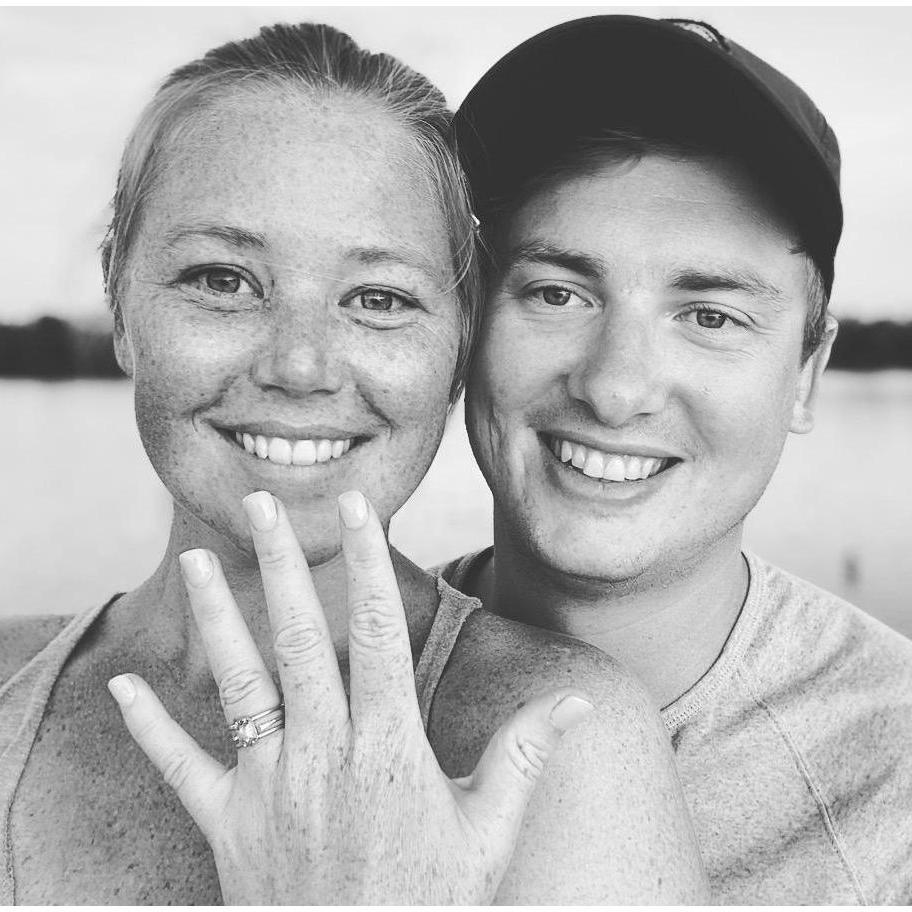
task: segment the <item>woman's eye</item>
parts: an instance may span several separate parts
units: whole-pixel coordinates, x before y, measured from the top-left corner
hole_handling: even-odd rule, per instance
[[[252,294],[259,296],[260,292],[243,275],[234,270],[221,267],[213,267],[198,271],[188,277],[188,283],[200,290],[222,295]]]
[[[355,292],[342,303],[347,306],[353,306],[377,314],[401,314],[417,305],[404,296],[388,290],[377,288],[370,288]]]
[[[391,311],[400,300],[397,296],[389,292],[377,290],[363,291],[357,295],[358,301],[362,307],[368,310],[386,312]]]

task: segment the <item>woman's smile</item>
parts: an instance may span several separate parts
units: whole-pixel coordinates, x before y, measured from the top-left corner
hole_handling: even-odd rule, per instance
[[[266,488],[284,499],[310,559],[325,561],[339,548],[335,497],[349,486],[365,491],[385,522],[407,498],[429,466],[443,430],[458,349],[460,310],[451,288],[452,265],[443,217],[409,153],[411,137],[387,112],[344,99],[326,110],[305,94],[291,97],[263,90],[237,93],[229,107],[213,106],[206,119],[192,125],[169,152],[169,164],[146,204],[143,229],[128,262],[123,298],[124,335],[119,346],[134,372],[138,427],[151,460],[185,515],[247,548],[248,532],[238,504],[249,492]],[[253,131],[237,143],[227,139],[241,115]]]

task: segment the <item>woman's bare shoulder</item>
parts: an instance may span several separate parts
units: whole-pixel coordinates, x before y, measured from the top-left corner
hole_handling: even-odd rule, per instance
[[[47,614],[49,615],[0,617],[0,685],[6,682],[31,660],[56,637],[72,618],[68,616]]]
[[[529,698],[543,691],[569,686],[582,690],[598,705],[620,712],[632,707],[640,711],[657,714],[641,684],[613,658],[594,646],[574,638],[500,617],[479,609],[467,619],[442,676],[432,705],[429,728],[433,743],[437,740],[442,751],[453,765],[450,774],[464,775],[471,767],[492,732]],[[452,725],[453,718],[459,720],[457,727]]]
[[[496,900],[509,905],[630,903],[669,904],[705,902],[706,885],[685,802],[678,781],[670,743],[658,710],[638,680],[612,657],[590,645],[573,638],[499,618],[482,610],[468,618],[442,677],[431,709],[429,737],[442,768],[451,776],[469,775],[494,731],[526,700],[541,692],[571,685],[585,693],[597,708],[586,721],[563,737],[560,747],[549,760],[530,802],[514,856]]]

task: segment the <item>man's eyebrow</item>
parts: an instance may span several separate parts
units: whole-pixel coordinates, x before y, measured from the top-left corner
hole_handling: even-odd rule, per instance
[[[719,291],[741,291],[769,300],[774,303],[781,302],[784,293],[776,286],[751,271],[744,269],[713,269],[708,271],[698,270],[682,270],[673,275],[669,284],[673,288],[684,291],[694,292]]]
[[[532,241],[517,246],[510,251],[503,265],[507,270],[521,263],[527,263],[549,265],[575,272],[589,279],[596,280],[606,272],[605,262],[595,256],[537,241]]]
[[[179,226],[165,235],[165,241],[168,246],[172,246],[185,238],[204,237],[220,240],[230,245],[238,247],[250,247],[262,250],[266,249],[268,245],[264,235],[241,228],[233,226],[205,223],[198,223]]]

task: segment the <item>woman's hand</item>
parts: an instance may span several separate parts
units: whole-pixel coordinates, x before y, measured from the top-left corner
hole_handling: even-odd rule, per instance
[[[541,768],[564,732],[591,711],[591,705],[568,688],[529,701],[494,735],[472,776],[452,781],[443,774],[425,737],[417,701],[406,620],[383,532],[377,516],[360,493],[350,491],[339,498],[344,557],[348,576],[350,699],[346,697],[330,635],[302,553],[283,507],[272,495],[260,491],[244,499],[263,579],[282,694],[278,691],[239,612],[216,559],[208,551],[188,551],[180,557],[192,607],[229,722],[277,707],[284,698],[286,727],[238,750],[238,765],[227,770],[203,751],[170,717],[148,685],[136,675],[119,675],[108,684],[135,740],[173,788],[212,846],[225,904],[480,904],[491,902],[509,862],[525,808]]]

